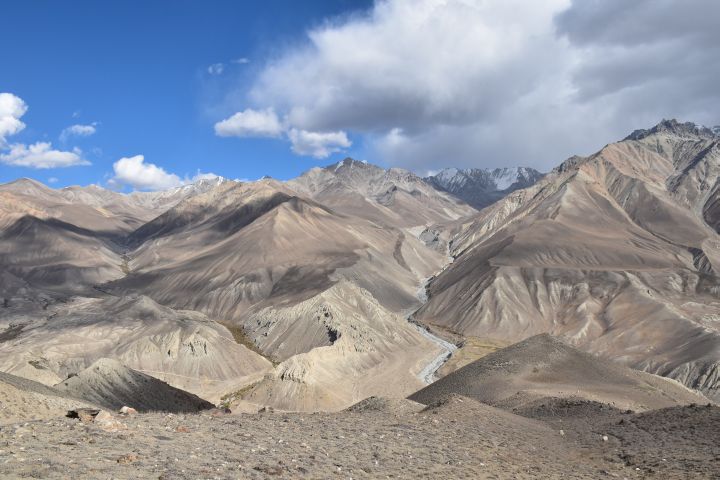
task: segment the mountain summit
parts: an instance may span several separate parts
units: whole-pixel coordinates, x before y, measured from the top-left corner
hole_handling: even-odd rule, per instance
[[[685,137],[690,138],[695,137],[700,138],[711,139],[720,136],[720,126],[708,127],[689,122],[682,123],[674,119],[663,119],[660,123],[649,129],[639,129],[632,132],[625,140],[640,140],[652,135],[661,134],[672,135],[678,137]]]
[[[467,169],[446,168],[434,175],[425,177],[425,181],[437,189],[450,193],[476,208],[481,209],[493,203],[513,191],[532,186],[544,175],[535,169],[524,167],[515,167],[513,168],[479,169],[475,168]]]

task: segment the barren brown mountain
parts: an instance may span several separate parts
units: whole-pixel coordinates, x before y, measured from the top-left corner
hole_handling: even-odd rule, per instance
[[[10,285],[3,318],[8,338],[2,345],[5,370],[52,384],[89,366],[99,358],[114,358],[131,367],[211,400],[229,402],[236,408],[256,409],[264,405],[290,410],[340,410],[371,395],[405,396],[423,385],[422,370],[443,352],[438,343],[404,318],[422,304],[417,292],[425,280],[446,264],[447,256],[417,237],[430,225],[443,225],[474,214],[473,208],[433,188],[408,171],[388,170],[349,159],[325,169],[316,169],[287,184],[270,179],[247,183],[224,181],[185,187],[166,193],[121,195],[94,187],[53,190],[31,181],[28,185],[42,193],[44,204],[61,204],[63,215],[44,214],[41,218],[24,214],[8,219],[4,235],[7,254],[3,259]],[[65,212],[84,207],[121,223],[100,231],[91,229],[92,217],[85,217],[80,228]],[[116,219],[110,208],[129,217],[133,211],[132,223]],[[20,196],[18,184],[9,184],[3,188]],[[85,277],[76,272],[82,266]]]
[[[534,186],[514,193],[486,209],[452,242],[453,263],[429,283],[429,300],[415,316],[420,321],[472,339],[491,339],[511,343],[545,332],[563,336],[578,347],[620,361],[632,367],[672,378],[717,399],[720,386],[720,277],[720,238],[716,229],[720,159],[720,140],[711,129],[666,120],[650,130],[640,130],[586,158],[572,157]]]
[[[649,372],[669,376],[712,397],[717,391],[720,350],[717,266],[720,240],[716,231],[718,138],[711,130],[667,120],[651,130],[637,132],[589,157],[569,159],[535,185],[516,192],[480,212],[408,171],[382,168],[352,159],[309,171],[288,183],[270,179],[241,183],[216,178],[158,193],[119,194],[94,186],[55,190],[27,179],[0,186],[3,197],[0,243],[3,306],[0,317],[0,369],[53,386],[105,357],[206,399],[250,411],[266,406],[284,410],[340,410],[373,395],[400,398],[496,349],[546,331],[561,336],[579,348]],[[452,342],[446,342],[406,319],[414,312],[413,319]]]

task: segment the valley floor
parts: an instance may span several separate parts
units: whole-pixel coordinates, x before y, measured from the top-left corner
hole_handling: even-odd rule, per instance
[[[156,478],[160,479],[233,478],[481,478],[493,479],[568,478],[718,478],[720,471],[720,408],[707,406],[679,407],[634,415],[592,402],[565,400],[551,401],[521,413],[535,419],[515,415],[462,397],[452,397],[443,404],[420,411],[397,411],[369,406],[362,409],[331,414],[300,414],[266,413],[247,415],[195,415],[142,414],[120,419],[128,427],[113,433],[67,418],[0,426],[0,478]]]

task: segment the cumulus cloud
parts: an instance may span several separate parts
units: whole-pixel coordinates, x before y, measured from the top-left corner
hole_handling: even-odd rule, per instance
[[[329,21],[309,31],[305,42],[297,42],[263,66],[248,91],[247,103],[257,109],[273,108],[282,118],[289,132],[348,132],[361,137],[375,159],[421,171],[444,166],[497,166],[522,164],[548,169],[571,154],[586,154],[608,142],[669,117],[711,124],[719,123],[720,91],[715,80],[720,77],[720,30],[716,27],[720,4],[712,0],[689,0],[685,2],[568,0],[486,2],[481,0],[379,0],[364,14]]]
[[[62,131],[59,137],[62,142],[67,141],[71,137],[87,137],[95,134],[97,130],[96,125],[98,124],[94,123],[87,125],[77,124],[69,126]]]
[[[168,172],[154,164],[150,163],[145,163],[144,155],[137,155],[132,157],[124,157],[114,163],[113,166],[114,175],[109,182],[111,186],[118,188],[126,185],[131,187],[136,190],[161,190],[179,186],[183,184],[182,180],[176,175]]]
[[[0,148],[7,146],[6,137],[16,134],[25,128],[25,124],[20,119],[27,111],[27,106],[22,99],[10,93],[0,93]]]
[[[22,143],[8,144],[7,137],[20,133],[26,126],[20,119],[28,110],[26,103],[20,98],[10,93],[0,93],[0,163],[13,166],[41,169],[59,168],[80,165],[89,165],[90,163],[82,157],[82,151],[76,148],[71,151],[62,151],[53,149],[51,142],[39,142],[29,145]]]
[[[348,138],[345,131],[310,131],[302,129],[290,128],[282,122],[272,108],[262,110],[247,109],[215,124],[215,135],[226,137],[267,137],[276,138],[285,137],[290,141],[292,150],[295,154],[319,158],[325,158],[334,153],[349,147],[353,144]]]
[[[120,189],[128,186],[135,190],[153,191],[170,189],[204,180],[222,179],[223,177],[210,172],[204,173],[198,170],[194,176],[182,178],[154,164],[145,162],[144,154],[131,157],[124,157],[114,163],[113,168],[114,175],[108,181],[109,187]]]
[[[342,151],[352,145],[345,132],[341,131],[333,132],[315,132],[295,129],[291,129],[287,134],[291,142],[293,152],[299,155],[311,156],[317,158],[325,158],[333,153]]]
[[[233,136],[238,137],[278,137],[283,133],[284,128],[273,108],[269,108],[264,110],[259,110],[247,109],[241,112],[236,113],[230,117],[215,124],[215,132],[218,136],[229,137]]]
[[[0,163],[15,166],[43,169],[58,168],[81,165],[89,165],[90,162],[82,158],[82,152],[77,148],[72,151],[61,151],[53,149],[50,142],[38,142],[30,145],[20,144],[10,144],[8,153],[0,153]]]

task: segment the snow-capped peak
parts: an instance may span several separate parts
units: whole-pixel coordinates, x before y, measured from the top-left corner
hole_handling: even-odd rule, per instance
[[[533,184],[542,177],[541,173],[531,168],[523,167],[509,167],[505,168],[485,169],[468,169],[446,168],[434,175],[429,176],[424,179],[436,188],[452,193],[477,208],[481,208],[507,193],[518,188],[525,188]]]

